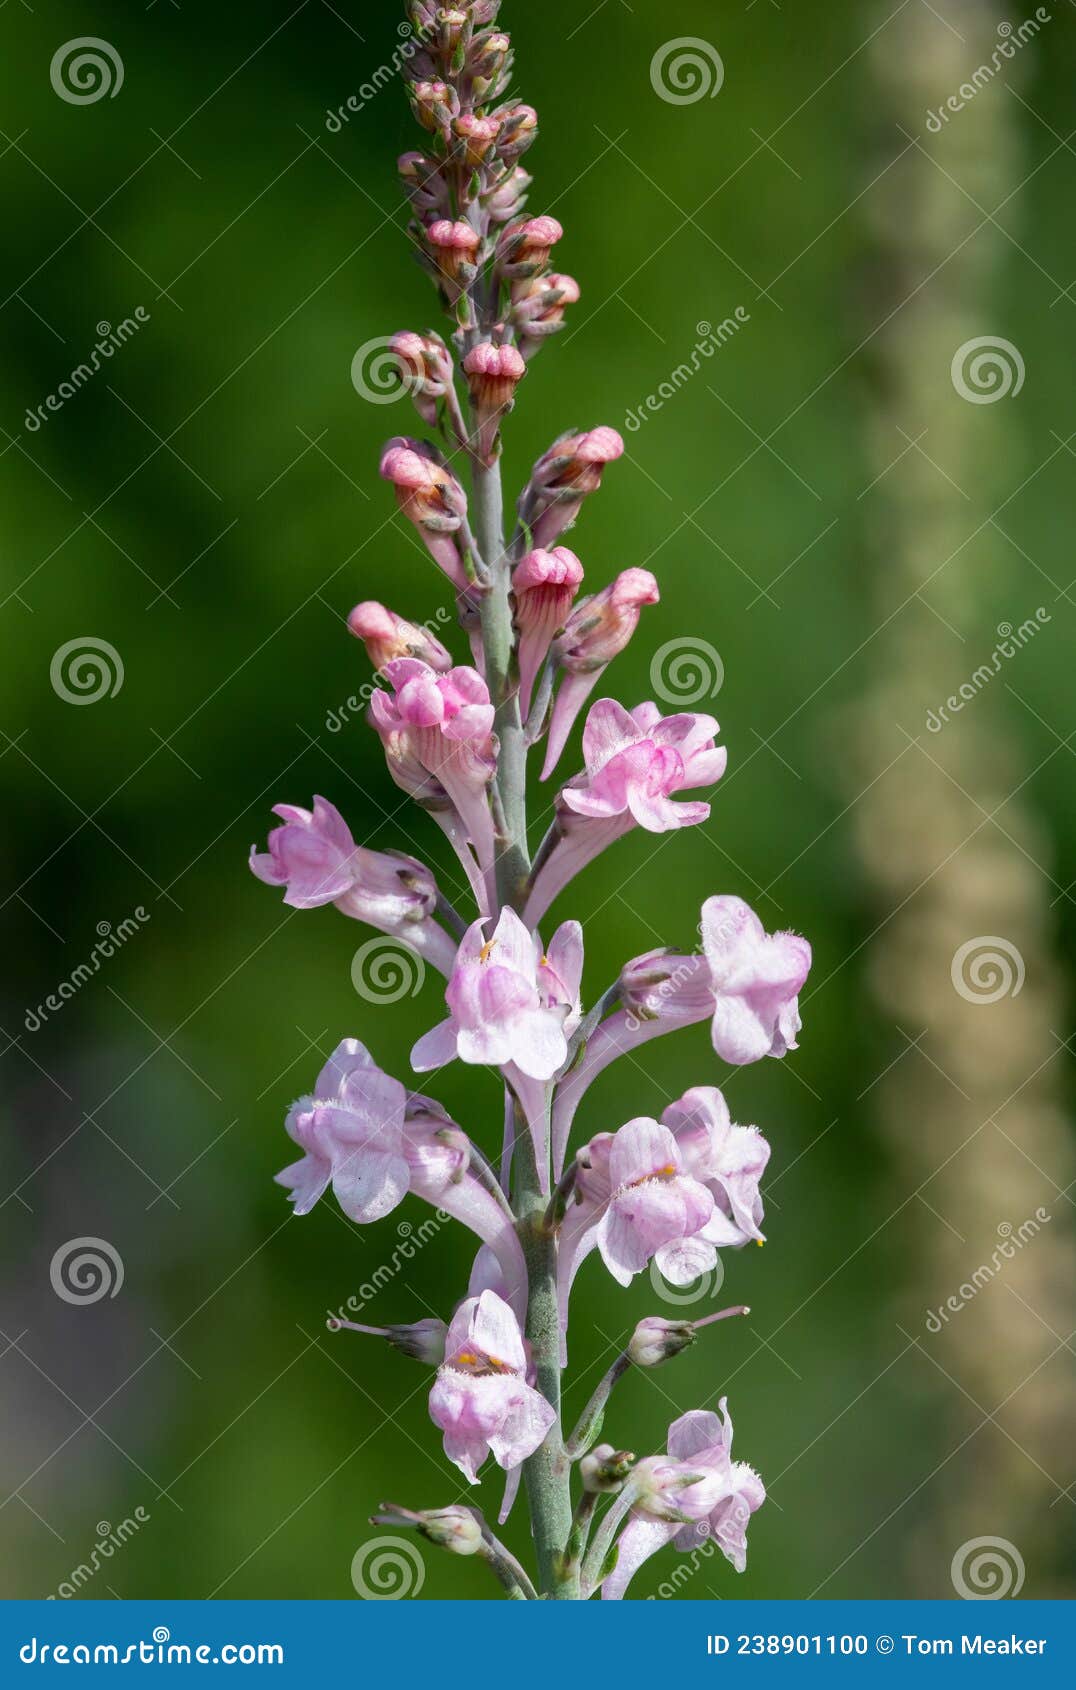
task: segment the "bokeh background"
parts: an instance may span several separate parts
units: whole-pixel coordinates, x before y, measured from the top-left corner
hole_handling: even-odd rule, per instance
[[[638,1575],[637,1596],[951,1596],[953,1556],[987,1536],[1025,1596],[1073,1594],[1071,994],[1074,901],[1072,495],[1076,151],[1070,135],[1076,16],[1065,0],[936,133],[926,120],[1024,19],[981,0],[789,6],[507,1],[520,91],[542,114],[531,205],[566,225],[558,260],[584,290],[569,327],[534,363],[507,435],[509,485],[562,428],[607,422],[624,430],[628,450],[572,537],[595,585],[629,564],[654,568],[663,594],[608,682],[628,702],[651,695],[650,653],[684,635],[707,641],[725,665],[716,709],[731,758],[708,825],[678,838],[632,837],[592,868],[557,910],[586,920],[588,993],[600,992],[624,959],[661,942],[690,944],[704,896],[733,891],[816,947],[799,1053],[723,1074],[702,1028],[653,1043],[594,1087],[583,1118],[588,1133],[659,1108],[690,1084],[726,1082],[735,1115],[771,1138],[767,1247],[727,1258],[724,1289],[701,1286],[694,1313],[743,1299],[753,1308],[667,1368],[622,1383],[609,1434],[641,1452],[661,1447],[671,1417],[729,1391],[739,1455],[762,1470],[772,1499],[752,1524],[749,1574],[668,1552]],[[413,426],[406,406],[365,402],[349,379],[353,353],[371,338],[434,320],[433,295],[409,254],[393,159],[415,140],[405,100],[392,82],[337,131],[325,122],[400,46],[391,0],[94,5],[11,2],[2,9],[2,300],[4,968],[1,1553],[5,1596],[48,1596],[125,1519],[139,1528],[81,1590],[89,1596],[355,1597],[349,1569],[379,1498],[438,1506],[462,1491],[425,1416],[426,1375],[406,1358],[325,1326],[326,1315],[391,1265],[365,1309],[370,1322],[447,1314],[464,1289],[471,1248],[448,1228],[403,1262],[401,1229],[427,1218],[414,1201],[376,1228],[356,1229],[329,1202],[297,1222],[271,1177],[290,1157],[282,1116],[341,1036],[358,1035],[402,1078],[411,1041],[441,1014],[437,981],[381,1007],[355,992],[351,958],[367,935],[330,910],[294,915],[244,867],[274,802],[327,794],[365,842],[409,848],[452,875],[436,829],[400,806],[375,739],[347,702],[368,676],[342,617],[369,595],[421,621],[449,603],[442,582],[375,475],[382,440]],[[577,1290],[568,1403],[579,1407],[636,1318],[665,1308],[645,1275],[622,1293],[593,1257]],[[49,85],[52,54],[83,34],[113,43],[126,72],[116,97],[72,105]],[[83,1235],[109,1241],[125,1265],[118,1295],[75,1307],[50,1288],[53,1253]],[[681,35],[711,43],[726,71],[718,96],[670,103],[650,80],[655,52]],[[55,652],[85,636],[108,642],[123,662],[122,689],[85,708],[49,684]],[[1009,342],[1009,393],[993,404],[961,397],[950,364],[979,335]],[[457,1066],[439,1077],[441,1101],[490,1148],[500,1133],[493,1078]],[[25,418],[137,306],[148,318],[101,372],[35,430]],[[641,427],[624,422],[737,306],[743,326]],[[138,929],[57,1014],[26,1018],[125,919]],[[423,1596],[487,1596],[482,1568],[426,1551]],[[1047,1216],[944,1324],[926,1319],[1040,1209]],[[1040,609],[1045,614],[939,732],[927,718]],[[952,965],[978,939],[1001,958],[986,975]],[[522,1509],[506,1534],[527,1552]]]

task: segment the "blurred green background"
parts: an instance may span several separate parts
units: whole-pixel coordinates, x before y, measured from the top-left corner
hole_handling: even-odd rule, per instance
[[[662,1447],[668,1420],[729,1390],[737,1447],[772,1487],[752,1526],[748,1575],[666,1552],[632,1586],[636,1596],[950,1596],[952,1556],[979,1535],[1016,1547],[1029,1595],[1073,1594],[1070,1035],[1074,849],[1071,540],[1076,155],[1069,141],[1076,16],[1064,5],[937,136],[925,119],[991,50],[1006,15],[954,0],[817,7],[505,4],[520,92],[542,115],[531,204],[566,225],[557,260],[583,287],[568,329],[535,360],[506,436],[509,487],[561,429],[610,422],[628,443],[571,537],[595,586],[630,564],[654,568],[663,594],[605,684],[630,704],[650,695],[650,653],[686,633],[717,648],[726,673],[716,709],[731,759],[708,826],[675,838],[632,837],[591,868],[556,911],[584,917],[591,998],[629,957],[660,943],[691,945],[703,897],[731,891],[815,945],[799,1053],[727,1076],[701,1028],[659,1041],[596,1085],[581,1119],[589,1135],[709,1082],[772,1141],[766,1249],[728,1256],[722,1297],[753,1309],[659,1372],[625,1380],[606,1432],[641,1453]],[[282,1117],[342,1036],[357,1035],[401,1079],[413,1039],[441,1016],[437,979],[387,1007],[364,1002],[350,980],[361,931],[330,910],[294,915],[244,867],[276,801],[331,797],[363,842],[412,850],[452,875],[437,829],[402,806],[364,722],[327,726],[368,674],[341,618],[364,596],[423,621],[450,599],[375,471],[383,439],[415,428],[407,405],[364,402],[349,379],[354,351],[372,338],[435,321],[432,291],[409,255],[393,160],[416,141],[405,100],[392,82],[336,133],[324,122],[399,46],[390,0],[25,7],[3,10],[3,670],[4,1081],[2,1354],[4,1595],[47,1596],[136,1508],[141,1529],[82,1589],[87,1596],[354,1597],[349,1568],[379,1499],[441,1506],[464,1489],[425,1414],[426,1376],[414,1362],[323,1324],[426,1216],[414,1200],[378,1227],[354,1228],[328,1200],[296,1222],[272,1176],[290,1158]],[[664,1307],[645,1275],[623,1293],[591,1257],[575,1298],[567,1409],[579,1408],[635,1320]],[[471,1245],[444,1230],[366,1303],[369,1322],[447,1315],[464,1290]],[[78,1236],[108,1239],[125,1263],[119,1295],[76,1308],[50,1290],[53,1252]],[[71,105],[49,86],[55,50],[82,34],[106,37],[125,65],[117,97]],[[949,359],[976,335],[1004,336],[1027,369],[1018,395],[976,406],[955,391]],[[726,69],[718,97],[671,104],[651,84],[654,53],[680,35],[714,44]],[[961,942],[1006,938],[1027,970],[1021,993],[974,1003],[953,990],[949,963]],[[87,635],[121,654],[122,690],[80,709],[49,685],[54,653]],[[942,734],[925,717],[1041,605],[1051,618]],[[457,1066],[438,1077],[439,1099],[491,1150],[501,1139],[493,1077]],[[1040,1205],[1051,1221],[936,1335],[924,1321]],[[109,364],[35,430],[24,418],[137,306],[149,317]],[[30,1031],[25,1016],[138,909],[149,918],[64,1008]],[[737,306],[744,325],[642,428],[624,422]],[[481,1567],[426,1551],[423,1596],[490,1595]],[[501,1478],[492,1468],[480,1500],[495,1513]],[[522,1506],[506,1535],[527,1553]]]

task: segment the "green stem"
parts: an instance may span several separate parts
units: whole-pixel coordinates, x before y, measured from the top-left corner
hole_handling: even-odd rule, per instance
[[[527,1332],[535,1364],[537,1387],[555,1410],[556,1419],[541,1447],[523,1464],[542,1594],[557,1599],[578,1597],[578,1569],[566,1573],[562,1562],[571,1527],[570,1466],[564,1450],[560,1402],[560,1343],[557,1292],[557,1244],[544,1227],[548,1170],[537,1169],[529,1130],[522,1123],[517,1144],[518,1185],[516,1211],[529,1277]],[[499,741],[496,784],[504,835],[497,841],[496,888],[499,907],[523,908],[529,870],[526,824],[526,752],[519,712],[510,595],[510,567],[505,551],[500,466],[474,463],[472,509],[477,544],[489,572],[489,590],[482,595],[480,609],[487,682],[495,710],[495,728]]]
[[[535,1365],[537,1387],[554,1409],[557,1417],[541,1447],[523,1464],[542,1593],[555,1599],[578,1599],[578,1567],[566,1566],[564,1559],[572,1524],[569,1462],[563,1442],[560,1394],[560,1341],[557,1290],[557,1242],[544,1225],[547,1204],[533,1158],[530,1135],[524,1127],[518,1145],[519,1190],[517,1200],[520,1234],[528,1269],[529,1293],[527,1332]]]

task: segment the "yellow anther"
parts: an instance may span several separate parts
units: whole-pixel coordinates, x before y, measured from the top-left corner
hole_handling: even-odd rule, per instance
[[[492,951],[498,941],[495,937],[484,943],[479,954],[479,961],[483,964],[487,962]]]

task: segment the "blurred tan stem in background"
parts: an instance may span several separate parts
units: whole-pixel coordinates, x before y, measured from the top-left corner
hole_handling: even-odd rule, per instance
[[[973,337],[1002,335],[999,267],[1024,260],[986,214],[1014,195],[998,219],[1019,238],[1019,185],[1032,167],[1020,157],[1017,88],[1028,88],[1048,39],[1029,41],[935,133],[925,123],[1007,39],[1002,14],[982,0],[946,0],[947,31],[924,5],[907,6],[871,47],[876,102],[866,182],[894,156],[894,127],[906,133],[910,148],[860,204],[875,259],[861,334],[894,312],[868,347],[867,446],[878,480],[862,498],[875,659],[875,685],[855,708],[850,798],[873,784],[851,812],[874,905],[874,932],[860,959],[882,1021],[915,1041],[863,1098],[899,1171],[893,1199],[915,1192],[903,1219],[918,1226],[918,1259],[901,1265],[911,1284],[892,1316],[919,1346],[904,1375],[933,1419],[948,1415],[947,1458],[911,1504],[920,1521],[909,1575],[923,1596],[941,1593],[951,1555],[972,1536],[1003,1536],[1021,1552],[1035,1596],[1050,1552],[1072,1528],[1071,1471],[1052,1471],[1071,1410],[1072,1363],[1067,1307],[1074,1275],[1071,1145],[1058,1107],[1069,1021],[1055,960],[1055,900],[1062,889],[1034,803],[1033,763],[1020,744],[1020,667],[1036,663],[1033,640],[933,731],[926,717],[992,656],[1000,616],[1017,626],[1057,603],[1053,586],[1004,538],[1002,506],[1036,466],[1022,438],[1019,394],[989,404],[962,399],[950,374],[954,353]],[[994,1251],[1042,1209],[1052,1218],[1038,1223],[994,1267]]]

